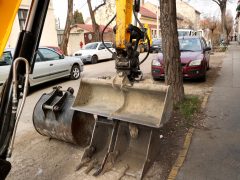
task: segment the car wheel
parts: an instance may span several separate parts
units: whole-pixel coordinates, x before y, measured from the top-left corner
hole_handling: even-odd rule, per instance
[[[202,82],[205,82],[206,80],[206,71],[205,74],[202,76],[201,76],[199,80]]]
[[[93,55],[91,59],[91,63],[94,64],[96,64],[98,62],[98,58],[97,55]]]
[[[154,77],[151,78],[155,81],[159,81],[159,79]]]
[[[79,65],[73,65],[71,71],[70,75],[70,79],[75,80],[79,79],[80,77],[80,73],[81,73]]]
[[[211,69],[210,68],[209,62],[207,65],[207,70]]]

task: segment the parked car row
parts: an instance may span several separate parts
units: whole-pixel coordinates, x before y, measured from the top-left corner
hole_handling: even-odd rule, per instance
[[[33,74],[30,75],[29,84],[30,86],[34,86],[45,82],[64,77],[68,77],[71,79],[75,80],[80,78],[81,73],[83,70],[83,63],[81,59],[77,57],[73,57],[65,56],[49,48],[44,47],[40,47],[37,52],[36,57],[36,62],[34,67]],[[2,86],[7,78],[9,73],[11,64],[13,59],[14,49],[6,49],[0,59],[0,86]]]
[[[161,38],[154,38],[152,42],[152,45],[150,47],[150,53],[157,53],[161,52],[162,48],[162,42]]]
[[[93,64],[94,64],[102,60],[111,59],[113,59],[113,56],[111,52],[109,52],[102,42],[95,42],[87,44],[82,49],[74,53],[73,55],[81,58],[84,64],[85,63],[89,62]],[[113,43],[111,42],[105,42],[105,45],[113,52],[115,52],[115,50],[113,47]]]
[[[78,79],[83,71],[83,63],[89,62],[94,64],[101,60],[113,58],[112,53],[108,51],[104,45],[100,42],[95,42],[86,45],[83,49],[78,51],[73,54],[73,57],[68,56],[64,56],[62,51],[56,47],[40,47],[37,52],[36,57],[36,63],[34,69],[33,74],[30,74],[29,85],[32,86],[56,79],[64,77],[68,77],[72,79]],[[206,80],[206,73],[209,68],[210,52],[211,48],[207,44],[204,38],[196,36],[179,36],[179,42],[181,54],[181,61],[183,76],[185,78],[194,79],[198,78],[198,79]],[[161,52],[162,43],[161,39],[154,39],[151,47],[150,48],[150,52],[157,52],[158,54],[156,59],[152,60],[152,64],[151,66],[152,72],[152,76],[155,80],[164,78],[164,63],[163,56]],[[9,73],[12,60],[14,52],[14,49],[6,49],[3,54],[0,58],[0,89],[3,84],[7,78]],[[112,42],[106,42],[105,45],[113,52],[115,52]]]
[[[193,79],[200,79],[204,81],[205,81],[206,77],[206,73],[209,68],[210,54],[210,52],[211,48],[207,46],[207,44],[204,38],[196,36],[185,36],[183,37],[179,37],[179,42],[181,54],[181,63],[183,75],[184,78]],[[154,80],[161,79],[165,78],[164,77],[164,63],[163,54],[159,53],[156,59],[152,60],[152,64],[151,68],[152,72],[152,76]]]

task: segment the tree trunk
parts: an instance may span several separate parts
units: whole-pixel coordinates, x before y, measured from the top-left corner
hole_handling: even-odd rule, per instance
[[[176,15],[176,0],[160,0],[160,24],[162,36],[163,57],[164,61],[165,81],[166,85],[171,85],[173,89],[173,100],[174,104],[176,104],[184,99],[184,93],[183,80],[181,63],[180,58],[179,44],[178,39]]]
[[[214,39],[213,34],[214,36],[213,32],[214,34],[214,29],[211,29],[211,44],[213,49],[213,47],[214,41],[213,43]]]
[[[96,22],[95,15],[93,9],[92,10],[91,0],[87,0],[88,5],[91,19],[92,21],[92,25],[93,31],[95,34],[95,41],[100,41],[100,32],[99,28],[100,29],[98,24]]]
[[[67,16],[66,23],[63,36],[60,47],[62,51],[63,51],[65,55],[68,55],[68,51],[67,50],[69,38],[71,27],[71,23],[73,19],[73,0],[68,0],[68,11]]]
[[[222,4],[220,7],[221,12],[221,16],[222,30],[223,38],[224,42],[228,43],[227,32],[226,28],[227,30],[226,23],[226,16],[225,18],[226,12],[226,4]]]

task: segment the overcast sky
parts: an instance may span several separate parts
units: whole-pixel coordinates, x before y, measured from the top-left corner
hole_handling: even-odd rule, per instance
[[[202,16],[220,16],[220,11],[218,5],[210,0],[184,0],[187,2],[195,8],[202,13]],[[60,23],[62,29],[63,28],[65,24],[67,11],[67,0],[52,0],[55,16],[60,19]],[[83,13],[83,16],[85,20],[88,16],[89,18],[89,13],[87,4],[87,0],[74,0],[74,10],[77,9],[81,12]],[[235,17],[236,12],[235,10],[237,5],[237,0],[233,0],[233,3],[229,3],[227,6],[227,8],[231,11],[233,16]],[[100,4],[103,1],[101,0],[92,0],[94,5]],[[153,3],[157,3],[159,1],[157,0],[145,0],[145,2],[149,1]]]

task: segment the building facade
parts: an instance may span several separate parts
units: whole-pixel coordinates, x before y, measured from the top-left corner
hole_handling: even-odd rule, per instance
[[[200,14],[202,14],[193,7],[186,2],[185,2],[182,0],[176,0],[177,8],[177,14],[181,15],[185,20],[191,22],[192,26],[191,24],[192,27],[185,27],[186,28],[190,28],[196,30],[200,29]],[[187,26],[187,25],[188,24],[184,25]],[[183,28],[184,28],[184,27],[180,27]]]
[[[84,45],[95,40],[93,38],[94,34],[93,29],[91,24],[76,24],[71,28],[68,45],[68,55],[72,55],[72,54],[80,49],[80,43],[82,42],[83,46]],[[109,41],[113,42],[114,40],[113,32],[112,28],[107,28],[104,34],[104,41]],[[61,37],[63,33],[64,32],[60,30],[59,32],[58,30],[58,37],[61,42]],[[100,25],[100,31],[102,31],[104,27],[103,25]]]
[[[149,1],[145,3],[144,0],[141,0],[141,6],[139,14],[138,12],[138,17],[142,23],[143,24],[148,24],[150,28],[152,33],[152,37],[154,38],[161,34],[160,29],[160,8],[150,2]],[[199,29],[200,12],[198,11],[187,3],[181,0],[177,0],[177,19],[178,27],[181,28],[190,28],[195,30]],[[115,0],[107,0],[107,4],[99,9],[96,13],[96,20],[98,24],[107,24],[112,17],[116,12],[115,4]],[[115,20],[110,26],[113,27],[115,24]],[[89,20],[88,23],[92,23]],[[158,23],[157,20],[157,16],[158,18]],[[132,23],[134,24],[134,20]]]
[[[22,2],[20,6],[17,14],[14,21],[12,30],[7,43],[6,48],[15,48],[18,38],[20,31],[24,29],[24,28],[31,2],[31,0],[22,0]],[[52,4],[50,3],[46,18],[45,23],[43,30],[41,39],[40,44],[40,46],[58,46],[57,35],[57,33],[55,25],[55,18],[53,10]]]

